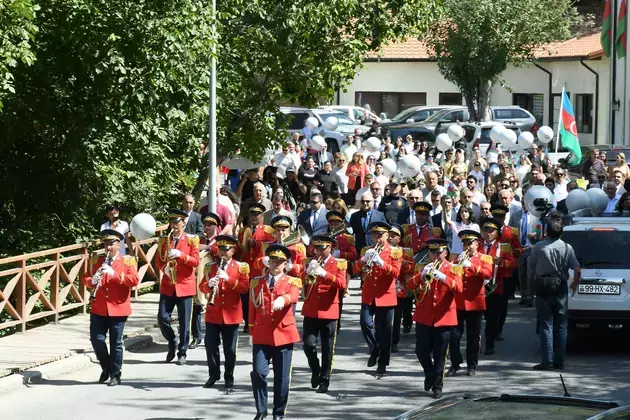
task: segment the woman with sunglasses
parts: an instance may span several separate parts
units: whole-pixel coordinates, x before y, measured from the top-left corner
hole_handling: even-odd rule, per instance
[[[372,173],[372,175],[375,171],[376,163],[376,158],[375,156],[370,154],[371,155],[367,155],[366,160],[367,169],[368,173]]]

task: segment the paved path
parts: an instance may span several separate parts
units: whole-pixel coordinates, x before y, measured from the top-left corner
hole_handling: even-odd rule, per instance
[[[115,418],[146,419],[252,419],[255,413],[249,378],[251,367],[251,350],[246,336],[240,336],[236,372],[236,385],[233,394],[224,394],[221,381],[215,389],[201,388],[207,377],[204,348],[189,351],[189,364],[182,367],[163,364],[167,345],[162,340],[147,348],[125,355],[122,386],[110,388],[95,383],[101,370],[96,366],[26,387],[3,396],[0,406],[0,418],[23,419],[111,419]],[[393,356],[387,376],[377,379],[373,370],[366,367],[367,353],[359,328],[359,299],[356,281],[351,283],[353,294],[344,307],[344,323],[338,342],[330,391],[327,395],[316,394],[309,386],[310,373],[300,344],[296,346],[290,399],[286,418],[330,419],[378,419],[389,418],[432,400],[422,389],[423,374],[413,352],[414,339],[412,334],[402,336],[401,353]],[[534,330],[534,310],[521,308],[512,301],[510,306],[511,314],[505,329],[505,341],[497,344],[497,354],[489,358],[482,358],[478,375],[473,378],[458,376],[446,379],[445,396],[456,392],[499,393],[540,393],[562,395],[563,391],[558,374],[553,372],[533,372],[530,367],[538,361],[538,342]],[[568,356],[564,378],[572,396],[590,396],[630,404],[630,347],[616,338],[591,338],[583,349]]]

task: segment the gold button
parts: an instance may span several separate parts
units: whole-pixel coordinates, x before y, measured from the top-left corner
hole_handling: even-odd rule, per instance
[[[109,298],[108,294],[107,296],[106,294],[106,298]]]
[[[433,303],[433,306],[436,307],[436,303]]]

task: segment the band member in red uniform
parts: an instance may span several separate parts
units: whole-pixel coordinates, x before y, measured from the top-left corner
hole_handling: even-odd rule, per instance
[[[421,271],[410,278],[407,285],[410,289],[418,291],[414,320],[416,324],[416,355],[422,366],[425,374],[424,387],[425,391],[432,390],[433,398],[440,398],[442,394],[443,380],[443,374],[451,330],[457,323],[455,296],[463,290],[461,276],[462,270],[448,261],[448,241],[440,238],[435,238],[428,241],[430,263],[425,266]]]
[[[163,272],[160,284],[160,296],[158,316],[158,324],[163,336],[167,340],[169,348],[166,358],[167,364],[174,359],[177,347],[178,365],[186,365],[186,357],[190,336],[192,301],[197,290],[196,275],[196,268],[199,263],[199,236],[184,233],[184,221],[187,216],[184,211],[170,208],[168,217],[170,229],[168,236],[162,236],[158,242],[158,256],[155,260],[157,268]],[[171,324],[171,318],[173,310],[176,306],[179,320],[179,345]]]
[[[263,267],[257,268],[256,261],[265,254],[262,249],[264,243],[274,242],[274,229],[270,226],[263,225],[263,214],[266,209],[262,204],[255,203],[248,209],[249,215],[250,226],[240,230],[239,235],[239,242],[241,245],[241,261],[247,263],[250,267],[250,278],[254,278],[262,275]],[[245,321],[248,319],[249,303],[248,301],[249,297],[249,293],[243,293],[241,296]],[[243,332],[248,333],[248,325],[246,321]]]
[[[104,383],[109,379],[108,386],[115,386],[121,383],[121,372],[123,361],[123,346],[122,342],[123,332],[127,317],[131,314],[130,295],[131,288],[135,287],[139,282],[136,267],[136,259],[132,256],[122,256],[119,251],[124,235],[113,229],[105,229],[100,234],[106,256],[102,256],[90,263],[90,269],[83,279],[83,283],[89,288],[93,288],[93,296],[90,319],[90,339],[96,356],[102,369],[98,383]],[[109,333],[110,351],[108,354],[106,342]]]
[[[221,229],[221,222],[219,216],[211,212],[209,212],[203,215],[204,237],[200,239],[200,262],[196,270],[197,292],[193,300],[193,304],[191,330],[192,340],[188,349],[194,349],[201,343],[202,337],[202,314],[204,313],[207,302],[204,294],[200,291],[199,286],[205,277],[204,272],[205,265],[209,262],[211,258],[218,259],[218,249],[216,243],[216,237]]]
[[[403,325],[403,333],[409,333],[412,325],[413,296],[411,291],[406,286],[406,281],[408,276],[413,273],[415,266],[411,248],[400,248],[402,228],[398,225],[393,225],[389,232],[389,236],[388,241],[392,249],[401,249],[402,253],[402,260],[400,274],[396,281],[397,305],[394,314],[392,341],[392,353],[398,353],[398,344],[400,340],[400,334],[401,322]]]
[[[403,225],[403,234],[404,232],[403,246],[412,249],[414,254],[427,248],[427,241],[432,238],[440,237],[442,232],[440,227],[433,227],[429,224],[430,212],[433,208],[428,202],[417,202],[412,206],[416,216],[416,224],[407,224]]]
[[[267,383],[266,378],[269,372],[269,363],[273,360],[274,380],[274,397],[273,418],[282,420],[288,402],[292,356],[294,343],[300,341],[293,309],[298,300],[302,283],[300,279],[285,275],[286,265],[291,255],[289,249],[278,244],[268,246],[265,253],[269,258],[268,273],[250,281],[250,298],[249,325],[253,346],[253,369],[251,377],[257,412],[255,420],[264,419],[267,415]]]
[[[298,242],[285,245],[291,251],[291,258],[288,264],[288,275],[294,277],[301,277],[304,269],[302,263],[306,256],[306,247],[299,239]],[[273,229],[273,242],[284,245],[291,233],[290,229],[293,223],[291,218],[287,216],[276,216],[270,222]],[[254,263],[257,272],[261,272],[265,269],[264,258],[262,255]],[[271,243],[263,243],[261,247],[263,255],[266,249]]]
[[[378,363],[377,374],[384,374],[389,363],[392,340],[392,329],[394,310],[397,304],[396,289],[396,280],[400,274],[402,259],[402,249],[391,249],[388,240],[390,225],[385,222],[374,222],[367,226],[375,246],[361,250],[362,256],[354,265],[355,272],[362,273],[363,280],[360,322],[362,333],[369,347],[370,355],[368,362],[368,367],[372,367]]]
[[[478,366],[478,357],[480,349],[480,337],[482,316],[486,308],[484,281],[493,275],[493,262],[491,257],[478,252],[478,246],[482,238],[481,234],[473,230],[461,230],[458,235],[461,240],[465,250],[460,254],[455,264],[463,268],[463,292],[456,294],[457,314],[458,325],[451,331],[450,344],[451,366],[445,376],[451,376],[455,375],[463,361],[460,349],[460,343],[464,330],[464,324],[466,329],[466,350],[467,376],[475,376]]]
[[[315,258],[303,261],[306,267],[304,284],[305,290],[305,296],[302,311],[304,317],[303,326],[303,334],[304,350],[312,373],[311,380],[311,388],[318,388],[317,393],[326,393],[328,390],[333,361],[337,322],[340,316],[339,299],[339,290],[344,290],[346,283],[346,276],[347,262],[342,259],[337,259],[331,255],[331,250],[333,239],[325,235],[314,235],[311,241],[315,249]],[[320,335],[322,354],[321,367],[317,354],[317,339]]]
[[[208,304],[205,317],[206,325],[205,345],[209,374],[209,378],[205,384],[204,388],[211,388],[220,377],[220,359],[219,344],[222,339],[225,361],[225,388],[232,388],[234,383],[234,372],[238,334],[238,328],[243,319],[242,304],[240,294],[249,291],[249,266],[245,263],[241,263],[233,259],[238,241],[235,237],[220,234],[216,239],[219,257],[214,264],[205,267],[205,277],[200,286],[201,292],[208,294]]]
[[[486,293],[486,309],[485,313],[486,327],[485,331],[486,343],[485,355],[493,354],[495,349],[494,345],[499,331],[500,316],[508,302],[504,297],[504,279],[512,275],[512,272],[516,266],[516,262],[512,254],[512,249],[508,243],[501,243],[499,230],[502,226],[500,222],[492,218],[486,218],[481,222],[484,245],[479,251],[492,257],[494,265],[493,270],[493,275],[486,286],[490,289]]]

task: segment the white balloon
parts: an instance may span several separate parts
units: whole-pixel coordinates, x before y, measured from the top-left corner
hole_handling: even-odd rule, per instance
[[[609,200],[607,195],[604,191],[599,188],[589,188],[586,192],[590,200],[590,207],[592,211],[595,215],[599,215],[603,213],[607,206]]]
[[[537,209],[537,207],[534,203],[535,200],[541,198],[546,199],[548,203],[553,203],[553,193],[549,189],[544,186],[540,185],[535,185],[529,189],[525,197],[525,205],[527,210],[533,215],[537,217],[541,216],[543,212]]]
[[[517,168],[515,172],[520,185],[522,185],[525,177],[530,171],[531,169],[530,165],[522,165]]]
[[[501,133],[506,130],[505,126],[501,125],[502,124],[498,124],[494,126],[493,126],[490,132],[490,136],[491,140],[495,143],[500,143],[501,141]]]
[[[412,178],[416,176],[420,173],[421,169],[421,165],[420,161],[417,156],[413,155],[407,155],[400,159],[398,169],[404,178]]]
[[[554,134],[553,130],[551,127],[547,126],[543,126],[538,129],[537,134],[538,139],[541,143],[546,144],[547,144],[553,140]]]
[[[448,129],[447,133],[448,137],[453,141],[451,142],[456,142],[460,140],[464,135],[464,128],[456,124],[452,124]]]
[[[380,151],[381,141],[376,137],[371,137],[366,140],[364,147],[368,152],[373,153],[378,152]]]
[[[387,177],[391,177],[396,171],[397,170],[397,166],[396,162],[392,159],[391,158],[387,158],[383,160],[382,159],[381,163],[383,167],[383,175]]]
[[[325,130],[330,131],[334,131],[338,128],[339,122],[338,118],[334,116],[329,116],[325,121],[323,126]]]
[[[130,223],[130,230],[133,236],[139,241],[146,240],[154,236],[156,229],[156,222],[154,218],[150,214],[144,213],[140,213],[133,217]]]
[[[578,188],[573,190],[567,195],[566,200],[566,205],[569,212],[590,208],[591,203],[590,198],[587,192],[580,188]]]
[[[308,129],[312,130],[317,127],[318,127],[319,123],[318,119],[315,117],[309,117],[306,121],[306,123],[305,124]]]
[[[314,151],[319,151],[323,150],[324,146],[326,146],[326,142],[324,138],[320,136],[316,135],[312,137],[310,144],[311,149],[316,150]]]
[[[521,133],[518,137],[518,145],[521,150],[527,150],[530,148],[534,141],[534,137],[532,133],[527,131]]]
[[[506,148],[515,146],[517,141],[517,136],[514,130],[506,129],[502,131],[500,136],[501,140],[501,144],[503,144]]]
[[[449,137],[449,135],[445,133],[442,133],[437,136],[436,141],[436,145],[437,149],[443,152],[445,152],[451,148],[453,144],[453,140]]]

